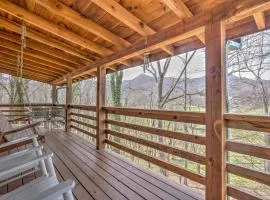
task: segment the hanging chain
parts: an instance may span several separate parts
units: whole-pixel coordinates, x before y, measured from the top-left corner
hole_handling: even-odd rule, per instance
[[[21,44],[20,59],[20,76],[22,80],[23,71],[24,61],[23,57],[24,59],[24,50],[26,47],[26,27],[24,22],[22,23],[21,36]]]

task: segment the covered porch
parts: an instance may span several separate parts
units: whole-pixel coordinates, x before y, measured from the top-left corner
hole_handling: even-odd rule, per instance
[[[25,110],[31,112],[31,108],[62,108],[65,113],[64,120],[46,130],[44,147],[46,151],[54,152],[53,160],[59,180],[73,179],[77,183],[73,193],[77,200],[90,199],[133,199],[224,200],[228,198],[243,200],[261,200],[267,198],[256,193],[249,188],[230,184],[230,175],[240,177],[249,183],[259,183],[265,190],[261,192],[270,191],[270,173],[254,167],[236,164],[227,158],[231,153],[270,162],[270,148],[266,145],[258,145],[231,140],[228,136],[228,130],[254,131],[260,134],[270,134],[270,116],[265,116],[228,113],[226,98],[226,86],[225,51],[226,41],[267,29],[270,25],[270,2],[266,0],[250,0],[192,1],[184,0],[175,1],[171,0],[151,1],[142,3],[143,7],[138,12],[136,6],[129,5],[130,1],[102,0],[81,1],[51,0],[27,0],[23,1],[11,0],[0,0],[0,72],[19,77],[38,81],[51,85],[51,103],[0,104],[0,110],[8,117],[23,117]],[[133,67],[182,53],[194,50],[205,47],[205,108],[204,112],[116,107],[106,105],[106,75],[114,72]],[[73,95],[72,83],[96,77],[96,102],[95,106],[74,104],[72,101]],[[135,164],[123,157],[136,158],[148,163],[149,169],[153,164],[165,174],[169,172],[189,181],[193,188],[198,188],[199,192],[154,173]],[[166,127],[151,126],[151,122],[189,124],[198,126],[203,134],[194,134],[184,130],[173,130]],[[1,193],[6,193],[38,177],[38,172],[1,188]],[[63,85],[66,89],[65,102],[60,104],[57,100],[57,89]],[[0,152],[7,153],[25,148],[30,145],[26,142]],[[198,147],[191,150],[174,146],[178,141]],[[192,164],[192,170],[184,166],[188,162]],[[181,158],[174,162],[166,158]],[[150,14],[154,15],[155,21],[148,18]],[[139,122],[127,121],[131,119],[137,118]],[[147,23],[139,18],[149,19]],[[25,40],[30,41],[24,48]],[[16,64],[16,54],[20,55]]]

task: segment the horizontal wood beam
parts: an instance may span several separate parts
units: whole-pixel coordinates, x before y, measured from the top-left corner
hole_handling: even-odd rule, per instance
[[[50,76],[53,78],[61,77],[60,76],[59,74],[57,75],[51,72],[49,72],[46,70],[38,69],[34,67],[27,65],[29,64],[24,63],[23,70],[24,72],[24,69],[37,73],[45,75]],[[14,69],[18,71],[19,70],[16,61],[14,62],[4,58],[0,56],[0,63],[6,65],[7,65]]]
[[[71,49],[68,45],[61,42],[57,40],[41,34],[33,30],[28,28],[27,31],[26,37],[34,40],[43,44],[48,45],[54,48],[58,49],[71,55],[75,56],[84,60],[84,61],[91,62],[93,61],[91,58],[81,51],[78,52],[77,49]],[[17,23],[12,22],[7,19],[0,17],[0,27],[18,34],[21,34],[21,25],[15,24]]]
[[[212,18],[217,21],[221,20],[230,19],[236,16],[238,16],[244,13],[250,16],[252,15],[255,8],[256,10],[270,8],[270,2],[263,0],[256,0],[252,1],[240,0],[237,1],[233,0],[228,0],[220,4],[210,12],[200,14],[190,18],[186,19],[182,22],[177,23],[177,24],[151,36],[146,37],[149,45],[145,46],[145,40],[141,40],[137,42],[132,46],[97,61],[85,67],[68,74],[59,79],[52,82],[55,83],[65,81],[67,76],[75,77],[95,70],[95,68],[114,64],[120,62],[118,61],[129,59],[133,57],[170,44],[184,40],[193,36],[197,34],[202,34],[205,30],[205,26],[212,22]]]
[[[187,169],[182,168],[179,166],[177,166],[161,160],[147,155],[134,150],[127,147],[123,145],[117,143],[110,140],[106,139],[106,143],[114,147],[124,151],[137,157],[152,163],[163,168],[180,175],[187,178],[191,180],[199,183],[203,185],[205,184],[205,177],[202,176],[202,175],[194,173]]]
[[[84,104],[80,105],[76,105],[72,104],[71,107],[72,108],[82,110],[88,110],[94,112],[96,112],[96,106],[82,105]]]
[[[237,176],[243,177],[251,180],[256,181],[263,184],[270,185],[270,174],[255,170],[244,167],[237,165],[229,163],[228,162],[226,166],[227,172],[228,172],[233,174]]]
[[[119,36],[111,32],[105,28],[93,21],[83,16],[74,10],[60,2],[56,0],[34,0],[36,4],[41,5],[41,6],[46,8],[54,14],[62,17],[66,20],[74,24],[75,24],[86,31],[92,33],[97,36],[115,45],[121,49],[130,45],[132,43],[130,43]]]
[[[103,56],[109,55],[113,53],[112,51],[101,46],[92,41],[85,38],[83,39],[79,36],[73,32],[70,31],[58,25],[54,24],[47,20],[35,14],[30,12],[25,9],[10,2],[5,0],[1,0],[0,3],[0,10],[1,10],[11,15],[23,20],[28,23],[33,25],[43,30],[51,33],[65,40],[67,40],[72,43],[76,44],[84,48]]]
[[[96,131],[96,126],[90,124],[85,122],[82,122],[82,121],[71,118],[71,122],[73,122],[86,127],[89,128],[90,128]]]
[[[260,158],[268,160],[270,160],[270,148],[268,147],[253,145],[241,143],[239,142],[227,141],[226,145],[226,149],[229,151],[235,152],[238,153],[243,154]]]
[[[26,46],[34,50],[36,50],[39,52],[41,52],[47,55],[58,59],[63,60],[64,63],[67,63],[71,65],[71,66],[75,66],[80,67],[85,66],[86,62],[81,59],[54,48],[52,48],[49,46],[35,41],[31,39],[26,39]],[[4,31],[0,31],[0,37],[5,40],[21,45],[21,36],[19,35],[14,34],[5,32]]]
[[[92,120],[96,121],[98,119],[96,117],[92,116],[79,113],[71,112],[71,115],[78,117],[80,117],[86,119]]]
[[[194,135],[186,133],[178,132],[171,131],[162,129],[155,128],[144,126],[133,124],[128,123],[119,121],[111,120],[107,119],[106,122],[109,124],[125,128],[130,129],[137,131],[145,132],[147,133],[165,137],[171,138],[182,141],[189,142],[202,145],[205,145],[205,137],[201,136]]]
[[[245,192],[240,189],[241,188],[237,188],[232,186],[227,186],[227,195],[233,198],[241,200],[263,200],[263,199],[258,197],[257,194],[253,194],[249,193],[246,191]]]
[[[202,155],[197,154],[179,149],[179,148],[170,147],[170,146],[155,142],[154,142],[140,138],[127,134],[125,134],[115,131],[107,129],[106,132],[106,133],[129,141],[134,142],[141,145],[155,149],[176,156],[204,165],[205,165],[206,161],[206,158]]]
[[[186,123],[205,124],[205,113],[187,112],[166,111],[160,110],[153,110],[139,109],[127,108],[123,108],[105,107],[104,110],[109,114],[113,114],[120,115],[137,117],[154,119],[170,121],[182,122]]]
[[[59,66],[51,65],[51,63],[47,62],[47,61],[36,58],[31,56],[25,55],[24,56],[24,60],[28,62],[29,62],[29,64],[42,67],[43,68],[53,69],[60,72],[62,73],[60,74],[67,73],[71,70],[65,69],[63,69],[63,68]],[[18,54],[17,52],[6,48],[4,48],[0,46],[0,54],[7,57],[7,58],[11,57],[16,59],[14,60],[17,60]]]
[[[30,80],[34,80],[42,82],[47,83],[51,80],[52,80],[52,77],[48,78],[49,77],[39,76],[38,74],[34,74],[28,73],[27,74],[23,74],[23,78],[30,79]],[[5,65],[0,64],[0,72],[3,73],[8,74],[13,76],[17,76],[17,70],[10,69],[10,67]]]
[[[264,12],[257,12],[253,14],[254,19],[259,30],[262,30],[266,28],[266,24],[265,19]]]
[[[156,31],[154,30],[141,20],[117,2],[113,0],[93,0],[91,1],[104,10],[108,13],[113,16],[121,22],[127,25],[127,26],[143,36],[147,36],[152,35],[156,33]],[[173,48],[169,46],[167,47],[161,47],[162,49],[170,55],[173,55],[174,53],[172,49]]]
[[[72,124],[71,123],[71,128],[72,128],[80,132],[90,136],[94,138],[96,138],[96,135],[87,131],[76,126]]]
[[[255,131],[270,132],[270,117],[268,116],[260,116],[248,115],[230,114],[224,114],[224,118],[226,121],[226,126],[229,128],[246,130]]]
[[[24,54],[27,55],[43,60],[50,63],[50,65],[57,65],[63,68],[70,69],[70,70],[78,68],[79,67],[75,65],[64,61],[60,59],[50,56],[36,50],[31,49],[26,47],[24,50]],[[6,40],[0,39],[0,46],[14,51],[19,52],[21,51],[21,46],[12,42]]]
[[[181,19],[192,17],[194,16],[192,12],[190,10],[185,4],[182,0],[162,0],[162,2],[168,6],[177,16]],[[205,37],[203,32],[202,34],[195,35],[200,39],[200,40],[204,45],[205,43]]]

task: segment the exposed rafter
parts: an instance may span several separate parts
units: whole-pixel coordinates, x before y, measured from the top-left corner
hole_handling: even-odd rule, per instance
[[[70,31],[58,25],[54,24],[43,18],[26,10],[23,8],[12,3],[8,1],[1,0],[0,3],[0,10],[1,10],[19,18],[43,30],[51,33],[55,35],[71,42],[80,46],[96,53],[100,55],[105,56],[109,55],[113,53],[112,51],[101,46],[90,40],[81,37],[73,32]]]
[[[109,31],[100,25],[91,20],[84,17],[69,7],[60,2],[56,0],[31,0],[33,1],[37,4],[42,6],[48,9],[53,13],[56,15],[60,16],[83,29],[89,32],[94,34],[99,37],[115,45],[121,49],[130,45],[130,43],[117,35]]]
[[[254,19],[259,30],[261,30],[265,29],[266,25],[265,20],[264,12],[257,12],[253,14]]]
[[[194,16],[193,14],[188,7],[184,4],[182,0],[162,0],[164,4],[170,8],[180,19],[185,18],[193,17]],[[196,35],[201,41],[204,45],[205,43],[205,35],[203,34],[199,34],[201,35]]]
[[[72,49],[65,44],[61,43],[61,42],[43,35],[32,30],[29,30],[28,28],[26,37],[29,38],[30,38],[38,42],[45,44],[63,51],[67,53],[82,59],[89,62],[90,62],[94,61],[92,60],[88,57],[80,52],[77,52],[74,48]],[[19,25],[9,21],[0,17],[0,27],[16,33],[20,34],[21,30],[21,28]]]
[[[138,33],[143,36],[147,36],[152,35],[156,33],[156,31],[154,30],[126,9],[121,5],[115,1],[113,0],[92,0],[93,4],[94,3],[107,12],[132,29]],[[173,51],[171,47],[161,47],[164,51],[171,55],[173,55]]]
[[[76,77],[95,70],[96,68],[100,67],[114,64],[124,59],[125,60],[133,57],[139,54],[143,54],[144,52],[148,52],[161,47],[189,38],[195,35],[201,35],[205,30],[206,25],[215,21],[221,20],[230,21],[231,18],[248,15],[252,17],[254,10],[265,9],[270,8],[270,2],[263,0],[256,0],[252,1],[240,0],[237,1],[233,0],[228,0],[221,4],[220,4],[210,12],[197,15],[187,19],[183,22],[181,22],[158,33],[148,37],[148,45],[146,48],[144,41],[139,41],[131,47],[129,47],[119,52],[97,61],[85,67],[68,74],[59,79],[52,82],[54,84],[65,81],[66,77],[69,76]]]

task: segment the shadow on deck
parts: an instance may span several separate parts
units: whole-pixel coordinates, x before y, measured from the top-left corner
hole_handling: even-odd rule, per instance
[[[77,183],[73,192],[76,199],[81,200],[95,199],[100,200],[110,200],[108,199],[121,200],[127,199],[134,200],[150,199],[161,200],[195,200],[202,199],[198,194],[194,193],[186,187],[176,184],[156,175],[149,171],[138,168],[131,163],[112,152],[105,150],[96,150],[94,145],[89,143],[79,136],[69,133],[68,134],[61,132],[54,132],[46,136],[46,144],[44,144],[45,150],[50,150],[54,152],[54,157],[53,159],[59,180],[73,179]]]

